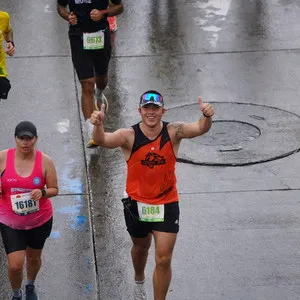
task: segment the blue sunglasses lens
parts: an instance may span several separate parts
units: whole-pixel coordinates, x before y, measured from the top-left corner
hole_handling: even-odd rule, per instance
[[[148,94],[144,94],[142,97],[142,99],[145,101],[147,101],[160,102],[158,103],[162,102],[162,97],[160,95],[152,93],[146,93]]]

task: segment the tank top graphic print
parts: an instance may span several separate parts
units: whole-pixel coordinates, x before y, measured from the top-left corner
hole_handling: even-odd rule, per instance
[[[139,123],[132,126],[135,132],[135,139],[131,155],[127,163],[127,171],[126,192],[131,198],[143,203],[152,204],[164,204],[178,201],[178,194],[176,186],[175,166],[176,162],[176,157],[174,153],[172,145],[167,129],[167,122],[163,122],[163,126],[161,131],[157,137],[153,140],[148,139],[143,133],[141,129]]]

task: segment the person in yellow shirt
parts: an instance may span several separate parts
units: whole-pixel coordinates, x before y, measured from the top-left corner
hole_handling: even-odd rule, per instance
[[[13,56],[15,52],[15,48],[13,40],[13,32],[12,28],[10,24],[10,18],[8,13],[3,11],[0,11],[0,100],[3,99],[7,99],[7,96],[9,91],[11,87],[10,82],[7,77],[6,62],[6,54],[10,56]],[[6,42],[6,49],[3,48],[3,40],[7,41]]]

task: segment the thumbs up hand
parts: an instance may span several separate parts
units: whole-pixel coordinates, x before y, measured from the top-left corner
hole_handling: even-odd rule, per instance
[[[200,108],[200,109],[205,117],[208,118],[213,116],[214,114],[214,110],[211,104],[203,102],[202,98],[199,95],[198,100],[198,101]]]
[[[104,122],[105,114],[105,104],[102,104],[101,106],[101,110],[99,111],[94,111],[91,116],[90,118],[90,122],[95,126],[102,126],[103,120]]]

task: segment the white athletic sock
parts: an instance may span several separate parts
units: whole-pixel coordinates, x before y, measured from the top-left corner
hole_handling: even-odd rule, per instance
[[[27,280],[26,285],[34,285],[35,281],[36,280]]]
[[[135,280],[135,283],[138,284],[143,284],[145,282],[145,278],[144,280],[140,281]]]

